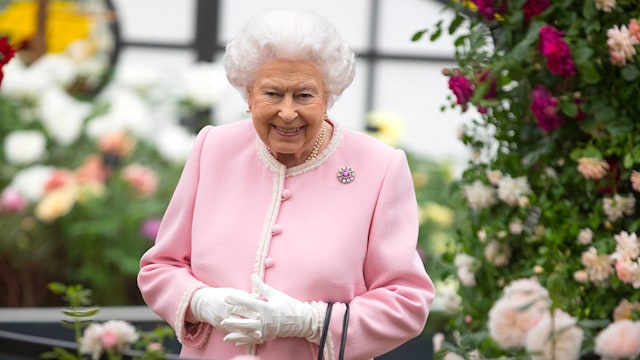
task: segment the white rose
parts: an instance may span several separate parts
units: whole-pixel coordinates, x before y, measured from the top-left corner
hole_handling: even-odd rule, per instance
[[[75,142],[80,135],[84,122],[90,111],[90,105],[76,100],[59,88],[52,88],[44,93],[41,100],[40,109],[43,124],[52,138],[61,145],[67,146]]]
[[[44,193],[44,185],[50,178],[55,168],[50,166],[32,166],[17,173],[9,186],[17,191],[21,195],[30,201],[33,202],[39,201],[42,197]]]
[[[479,180],[475,180],[471,185],[464,186],[464,195],[470,207],[475,209],[479,209],[488,207],[494,204],[496,200],[495,197],[495,190],[493,187],[485,185]]]
[[[201,63],[190,65],[182,74],[183,84],[183,90],[185,98],[191,101],[197,107],[202,109],[210,107],[216,104],[220,99],[228,87],[226,77],[224,70],[220,64]]]
[[[158,152],[165,160],[178,165],[183,164],[186,160],[193,144],[195,140],[195,136],[183,127],[176,125],[169,125],[158,131],[153,141]]]
[[[41,132],[34,130],[24,130],[22,131],[14,131],[7,135],[4,142],[4,148],[6,160],[10,163],[15,164],[27,164],[35,162],[41,159],[45,152],[46,144],[46,140],[44,136]]]

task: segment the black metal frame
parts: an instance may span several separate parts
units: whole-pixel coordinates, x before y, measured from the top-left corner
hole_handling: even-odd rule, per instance
[[[220,4],[222,0],[196,0],[195,39],[192,43],[175,43],[143,42],[122,40],[122,46],[131,47],[161,48],[170,49],[190,49],[194,51],[197,61],[213,61],[217,53],[224,51],[225,46],[219,37],[219,19],[221,15]],[[386,60],[436,62],[453,62],[455,58],[448,56],[424,56],[379,52],[375,45],[378,40],[377,26],[379,18],[380,0],[371,0],[370,23],[368,43],[368,50],[360,52],[356,56],[369,64],[365,82],[365,113],[371,111],[374,107],[376,75],[376,64],[381,60]],[[445,4],[447,0],[426,0],[435,1]]]

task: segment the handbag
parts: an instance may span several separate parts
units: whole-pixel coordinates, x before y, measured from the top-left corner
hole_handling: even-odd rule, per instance
[[[321,337],[319,347],[318,360],[322,360],[325,345],[328,333],[329,323],[330,322],[333,303],[328,303],[327,310],[325,316]],[[339,354],[339,360],[344,360],[344,352],[346,347],[347,335],[349,316],[349,304],[345,304],[346,308],[343,320],[342,334],[341,339]]]

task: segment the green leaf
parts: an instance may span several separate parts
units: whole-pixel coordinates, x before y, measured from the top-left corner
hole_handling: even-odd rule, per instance
[[[616,117],[616,113],[615,111],[612,107],[608,106],[603,106],[602,108],[598,109],[594,115],[595,115],[595,119],[599,122],[603,123],[604,122],[608,122],[612,120]]]
[[[76,359],[76,356],[65,349],[57,347],[52,350],[54,351],[44,353],[40,355],[41,360],[42,359],[49,359],[68,360],[72,360]]]
[[[602,158],[602,154],[599,149],[593,146],[588,146],[588,147],[582,150],[582,156],[579,157],[583,157],[596,158],[600,159]]]
[[[582,12],[585,19],[590,19],[594,18],[597,14],[596,8],[595,8],[593,0],[585,0],[583,4]]]
[[[94,315],[98,313],[99,309],[97,308],[91,308],[89,309],[85,309],[81,310],[77,309],[73,310],[69,309],[64,309],[62,312],[66,315],[72,317],[89,317]]]
[[[450,35],[452,35],[456,32],[460,25],[464,22],[465,18],[459,14],[456,14],[456,16],[454,20],[451,23],[448,30]]]
[[[563,113],[568,116],[573,118],[577,116],[578,112],[578,106],[572,101],[561,101],[560,103],[560,107]]]
[[[465,336],[461,338],[460,343],[464,346],[468,346],[472,348],[476,348],[488,337],[488,333],[486,332],[476,332],[478,333],[473,333]]]
[[[485,81],[476,85],[476,87],[472,97],[471,100],[472,104],[477,102],[485,96],[489,90],[491,84]]]
[[[573,59],[576,64],[581,64],[588,63],[592,57],[594,52],[592,48],[588,46],[585,41],[579,41],[576,45],[572,50]]]
[[[545,23],[538,21],[534,21],[530,26],[528,31],[525,36],[513,49],[507,57],[512,58],[519,60],[526,58],[530,50],[532,45],[538,40],[539,34],[539,29]]]
[[[413,42],[420,40],[423,36],[424,34],[428,32],[429,31],[425,29],[417,32],[411,37],[411,41],[415,41]]]
[[[634,163],[633,157],[630,153],[626,153],[623,159],[623,166],[628,169],[632,167]]]
[[[585,328],[600,329],[605,327],[610,324],[610,321],[606,319],[599,319],[595,320],[589,319],[583,319],[578,321],[579,326],[583,328]]]
[[[601,76],[597,70],[592,62],[583,62],[585,63],[575,64],[584,82],[588,84],[597,84],[601,80]]]
[[[607,125],[607,129],[610,134],[615,137],[620,136],[625,136],[633,131],[634,125],[633,121],[627,118],[620,118],[611,122]]]
[[[459,47],[463,45],[468,37],[469,36],[464,35],[455,39],[454,42],[455,47]]]
[[[48,284],[48,289],[52,292],[57,295],[61,295],[65,293],[67,289],[67,286],[61,283],[57,282],[53,282]]]
[[[440,36],[442,32],[441,28],[439,26],[434,33],[430,36],[430,41],[436,41]]]
[[[623,68],[622,67],[621,73],[622,77],[628,82],[631,82],[637,80],[640,75],[640,71],[637,66],[633,65],[628,65]]]
[[[563,276],[563,272],[559,271],[551,274],[547,281],[547,289],[552,299],[558,299],[562,297],[563,292],[566,286],[566,280]]]
[[[577,148],[572,150],[569,156],[572,160],[576,161],[580,158],[582,157],[583,149],[582,149]]]

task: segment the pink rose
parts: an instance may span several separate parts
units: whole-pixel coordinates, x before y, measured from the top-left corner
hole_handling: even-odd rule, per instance
[[[26,204],[26,200],[14,189],[7,187],[2,192],[0,195],[0,211],[19,212],[25,208]]]
[[[529,23],[532,18],[540,14],[550,6],[550,0],[527,0],[523,7],[526,22]]]
[[[640,24],[637,19],[631,19],[628,28],[629,31],[631,36],[635,37],[639,42],[640,40]]]
[[[122,172],[122,177],[137,190],[139,195],[144,197],[152,195],[156,191],[159,180],[157,175],[151,168],[137,164],[131,164],[124,168]]]
[[[613,358],[617,359],[624,358],[633,358],[640,355],[640,322],[628,320],[621,320],[612,323],[598,334],[595,340],[595,353],[605,358]]]
[[[563,33],[551,25],[545,25],[539,29],[539,46],[540,52],[547,58],[547,66],[551,73],[567,77],[568,76],[573,76],[576,72],[574,61],[573,63],[571,52],[568,45],[561,37]]]
[[[462,105],[465,109],[464,105],[469,102],[469,101],[473,95],[473,86],[471,82],[462,74],[458,73],[450,77],[448,83],[449,87],[452,91],[456,97],[457,104]]]
[[[113,349],[117,347],[118,343],[118,339],[117,335],[110,331],[104,331],[101,335],[101,342],[104,348],[107,349]]]
[[[554,130],[564,122],[558,113],[559,103],[558,99],[551,94],[544,86],[539,85],[532,91],[532,99],[530,107],[536,118],[538,127],[547,132]]]

